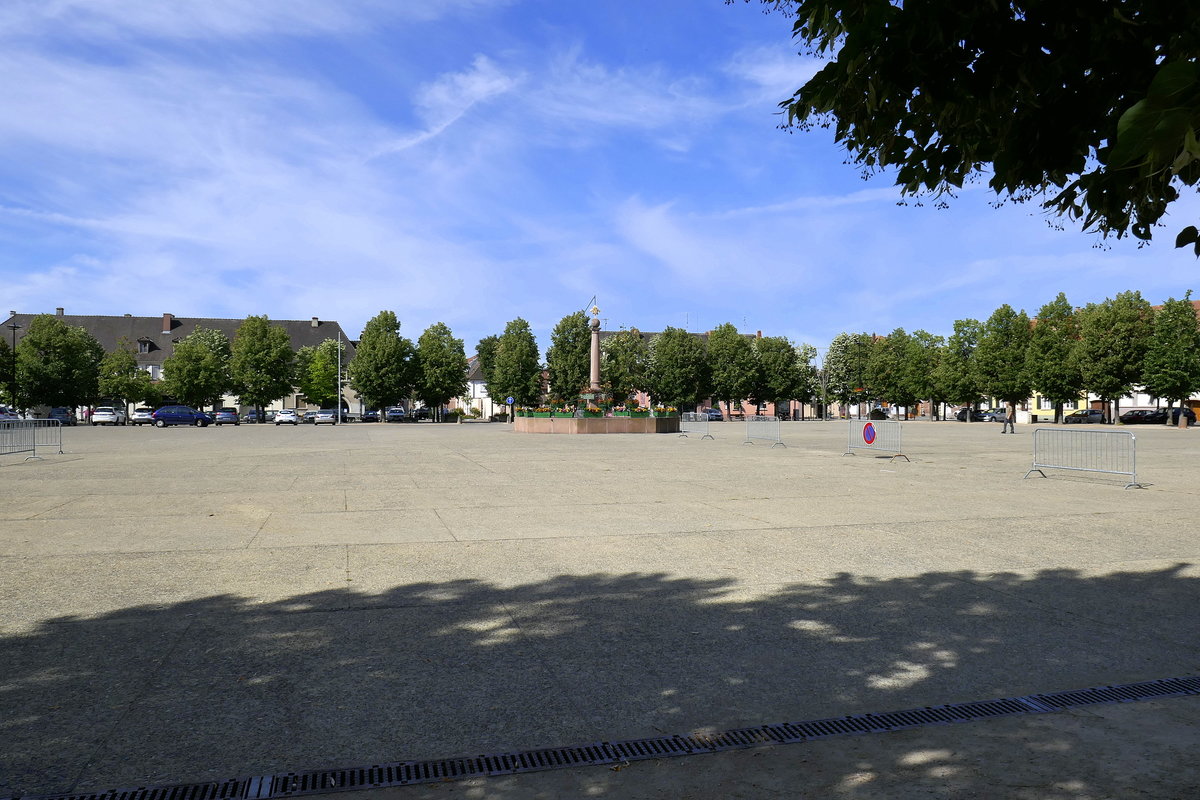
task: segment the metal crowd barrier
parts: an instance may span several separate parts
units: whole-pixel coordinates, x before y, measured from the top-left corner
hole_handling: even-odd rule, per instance
[[[781,446],[786,447],[781,438],[780,420],[774,416],[768,416],[750,415],[745,418],[746,430],[746,438],[743,444],[753,444],[754,439],[773,442],[771,447]]]
[[[40,458],[37,452],[39,448],[54,448],[59,454],[63,453],[61,424],[60,420],[38,419],[10,420],[0,421],[0,455],[16,454],[24,452],[31,453],[26,459]]]
[[[1032,466],[1024,477],[1028,478],[1035,471],[1046,477],[1044,469],[1054,469],[1115,474],[1129,477],[1124,488],[1142,488],[1136,477],[1136,440],[1134,434],[1128,431],[1097,431],[1070,429],[1051,429],[1038,427],[1034,429]]]
[[[902,452],[901,439],[901,424],[897,421],[882,420],[850,419],[847,448],[843,455],[854,455],[853,451],[859,449],[891,454],[891,458],[903,457],[907,461],[911,460]]]
[[[701,439],[715,439],[709,432],[709,426],[710,420],[707,414],[692,412],[682,412],[680,419],[680,426],[679,437],[686,437],[690,434],[701,434]]]

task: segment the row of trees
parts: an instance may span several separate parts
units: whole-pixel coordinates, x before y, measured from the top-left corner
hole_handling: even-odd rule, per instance
[[[935,407],[941,403],[974,404],[989,396],[1011,404],[1026,400],[1035,392],[1054,401],[1056,422],[1061,420],[1063,404],[1075,400],[1088,391],[1113,404],[1119,415],[1119,398],[1139,388],[1170,403],[1182,402],[1200,389],[1200,327],[1190,291],[1180,301],[1172,298],[1156,311],[1137,291],[1127,291],[1097,304],[1075,309],[1062,293],[1039,310],[1034,320],[1004,304],[984,322],[972,319],[956,320],[949,340],[919,330],[910,335],[900,328],[885,337],[843,333],[833,339],[825,361],[829,399],[846,402],[864,399],[881,400],[907,407],[928,399]]]
[[[619,404],[644,391],[657,403],[679,407],[692,406],[710,397],[729,404],[746,399],[756,402],[812,399],[818,391],[817,371],[811,364],[817,350],[809,345],[795,346],[784,337],[747,338],[729,323],[719,326],[704,339],[672,326],[648,340],[637,328],[611,334],[601,342],[601,388]],[[519,318],[508,323],[503,334],[486,337],[478,343],[479,364],[490,395],[499,400],[512,396],[517,405],[533,405],[548,399],[552,403],[574,402],[590,386],[590,331],[587,316],[581,311],[565,316],[553,329],[544,367],[539,361],[537,343],[527,322]]]
[[[249,316],[239,327],[232,340],[219,330],[199,328],[175,344],[172,355],[163,362],[161,383],[139,366],[132,344],[125,339],[109,354],[85,328],[70,326],[53,315],[36,316],[13,354],[5,342],[0,342],[0,363],[14,365],[10,404],[23,409],[38,405],[74,407],[104,401],[158,405],[165,397],[200,408],[217,404],[229,393],[259,410],[297,390],[312,403],[327,407],[337,402],[340,395],[338,365],[346,362],[345,343],[332,339],[293,351],[288,333],[264,316]],[[356,358],[348,370],[350,382],[369,407],[383,407],[416,397],[437,409],[466,390],[466,360],[462,340],[453,337],[449,328],[439,322],[424,331],[416,345],[401,336],[394,312],[384,311],[369,322]]]

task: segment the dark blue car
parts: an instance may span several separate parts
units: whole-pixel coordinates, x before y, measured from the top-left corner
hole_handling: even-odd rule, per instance
[[[160,407],[153,414],[154,425],[161,428],[171,425],[193,425],[199,427],[206,427],[211,420],[209,416],[203,412],[191,408],[187,406],[175,405]]]

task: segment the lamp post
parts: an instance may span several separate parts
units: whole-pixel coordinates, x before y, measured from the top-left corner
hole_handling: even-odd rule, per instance
[[[9,391],[10,389],[10,401],[14,410],[17,406],[16,389],[16,364],[17,366],[15,346],[16,332],[23,327],[14,321],[5,326],[11,330],[10,372]],[[11,312],[14,317],[16,312]]]

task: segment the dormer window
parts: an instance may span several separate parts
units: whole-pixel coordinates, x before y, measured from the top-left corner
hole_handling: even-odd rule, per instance
[[[138,353],[145,354],[151,352],[152,342],[147,339],[143,338],[138,340]]]

